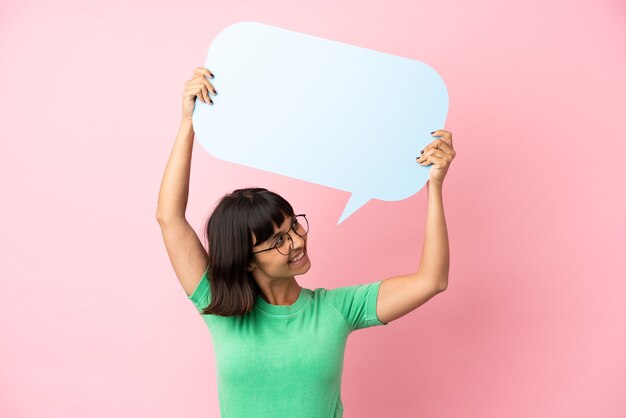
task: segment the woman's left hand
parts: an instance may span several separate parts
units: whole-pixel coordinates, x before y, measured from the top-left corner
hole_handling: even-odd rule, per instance
[[[439,137],[440,138],[432,142],[421,151],[422,155],[415,160],[423,166],[433,165],[430,171],[429,180],[432,183],[437,183],[442,184],[445,176],[452,161],[457,154],[453,148],[452,137],[452,133],[444,130],[436,130],[431,135]]]

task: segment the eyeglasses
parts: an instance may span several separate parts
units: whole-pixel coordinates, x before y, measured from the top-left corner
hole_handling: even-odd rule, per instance
[[[276,237],[272,245],[266,249],[254,252],[251,254],[256,254],[262,252],[271,250],[275,248],[277,251],[283,255],[289,255],[293,249],[293,241],[289,233],[293,229],[298,236],[303,237],[307,235],[309,227],[308,221],[305,214],[300,214],[295,216],[294,215],[290,229],[286,233],[282,233]]]

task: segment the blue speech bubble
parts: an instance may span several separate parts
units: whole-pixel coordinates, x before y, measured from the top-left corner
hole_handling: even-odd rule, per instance
[[[448,109],[448,93],[442,78],[428,65],[418,61],[254,22],[240,22],[225,29],[212,41],[204,65],[216,76],[211,81],[218,93],[212,106],[196,99],[193,122],[196,137],[207,152],[220,159],[353,193],[337,223],[340,223],[373,198],[388,201],[402,200],[413,195],[427,183],[430,167],[421,166],[415,160],[422,148],[434,140],[429,132],[443,128]]]

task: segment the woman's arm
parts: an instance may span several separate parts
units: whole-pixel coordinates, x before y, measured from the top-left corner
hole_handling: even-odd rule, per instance
[[[160,222],[179,221],[185,219],[185,214],[188,198],[190,170],[194,136],[192,118],[196,97],[205,103],[213,104],[209,92],[217,93],[206,77],[215,78],[207,68],[197,67],[191,79],[186,82],[184,88],[181,124],[169,159],[163,177],[159,193],[156,218]]]
[[[197,68],[192,79],[186,82],[183,97],[183,113],[179,130],[164,173],[159,193],[156,217],[159,223],[168,255],[177,277],[189,297],[193,294],[205,272],[208,264],[208,255],[194,230],[187,221],[185,215],[188,198],[191,160],[194,140],[194,132],[192,124],[192,117],[196,96],[205,103],[212,102],[208,95],[209,87],[215,95],[215,91],[205,76],[212,75],[206,68]]]
[[[377,317],[384,323],[397,319],[414,310],[447,288],[449,267],[449,248],[446,223],[444,213],[442,187],[444,178],[452,161],[457,154],[452,145],[452,134],[447,131],[439,130],[431,133],[441,138],[425,147],[416,161],[424,166],[432,164],[427,185],[428,201],[426,227],[423,248],[419,267],[417,272],[411,274],[392,277],[385,280],[380,284],[377,302]]]
[[[442,183],[429,181],[427,186],[428,194],[428,207],[424,242],[418,274],[427,277],[433,278],[439,285],[438,287],[443,290],[447,288],[449,268],[449,246],[447,230],[443,204],[442,189]]]
[[[191,119],[183,117],[181,123],[178,133],[165,170],[162,180],[159,193],[156,218],[161,223],[184,219],[188,200],[191,161],[194,138],[194,132]]]

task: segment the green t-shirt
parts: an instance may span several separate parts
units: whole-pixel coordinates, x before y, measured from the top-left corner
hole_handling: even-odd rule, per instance
[[[343,416],[343,407],[341,397],[341,378],[347,337],[352,331],[373,326],[388,325],[379,320],[376,314],[377,295],[382,281],[333,289],[317,288],[313,290],[302,288],[298,299],[291,305],[271,305],[257,294],[254,310],[243,316],[202,315],[211,333],[216,359],[218,394],[222,418],[339,418]],[[200,312],[210,301],[210,285],[206,271],[193,294],[188,297]]]

